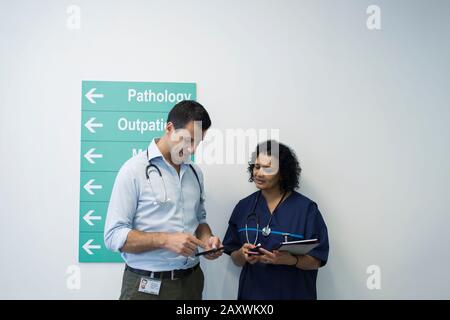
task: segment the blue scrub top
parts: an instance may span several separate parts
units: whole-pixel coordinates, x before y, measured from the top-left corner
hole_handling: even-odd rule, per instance
[[[255,212],[259,220],[259,230],[256,244],[261,243],[262,247],[271,250],[281,242],[285,241],[283,234],[289,234],[288,241],[317,238],[321,244],[307,254],[320,260],[322,267],[327,263],[329,248],[327,228],[316,203],[299,193],[294,191],[280,205],[274,215],[270,225],[271,231],[270,235],[266,237],[262,235],[261,231],[267,224],[271,215],[264,197],[261,193]],[[238,299],[242,300],[253,299],[257,300],[266,299],[317,299],[316,286],[317,270],[302,270],[292,266],[256,263],[252,265],[247,262],[240,273]],[[230,255],[234,251],[240,249],[245,242],[254,243],[256,235],[256,220],[255,215],[250,215],[259,191],[239,201],[235,208],[229,221],[229,225],[223,241],[225,252]],[[246,234],[246,223],[247,225],[248,241]]]

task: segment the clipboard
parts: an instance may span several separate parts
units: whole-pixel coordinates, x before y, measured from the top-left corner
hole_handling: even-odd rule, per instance
[[[304,240],[287,242],[283,242],[279,244],[278,248],[275,249],[281,251],[286,251],[292,254],[297,255],[305,255],[319,245],[321,243],[316,239],[307,239],[309,240]]]

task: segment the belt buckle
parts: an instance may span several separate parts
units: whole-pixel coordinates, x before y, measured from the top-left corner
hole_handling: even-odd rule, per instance
[[[175,270],[171,270],[171,280],[176,280],[179,278],[175,278],[174,273],[175,275]]]

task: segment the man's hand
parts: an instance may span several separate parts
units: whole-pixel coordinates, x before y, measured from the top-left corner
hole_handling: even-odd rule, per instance
[[[272,252],[262,248],[260,250],[263,254],[260,258],[260,262],[263,263],[267,264],[284,265],[293,265],[296,263],[297,259],[292,254],[288,252],[275,250]]]
[[[206,247],[203,249],[208,250],[210,250],[219,248],[222,246],[221,242],[219,238],[215,236],[210,236],[206,241]],[[216,259],[222,255],[222,249],[221,251],[217,251],[217,252],[204,255],[205,258],[209,260],[213,260]]]
[[[194,236],[190,234],[184,233],[167,233],[166,238],[164,242],[164,247],[169,250],[178,254],[188,257],[193,255],[197,249],[198,245],[202,248],[206,248],[207,246],[205,243],[198,239]]]

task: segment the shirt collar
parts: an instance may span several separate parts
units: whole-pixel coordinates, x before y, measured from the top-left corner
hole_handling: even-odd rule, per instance
[[[162,154],[157,145],[157,140],[158,142],[159,138],[156,138],[152,140],[152,141],[149,145],[147,151],[147,160],[151,160],[159,157],[163,158]]]
[[[165,160],[157,144],[160,138],[154,138],[147,148],[147,160],[149,161],[160,157],[162,159],[165,161]],[[182,164],[181,162],[181,167],[184,167],[190,164],[184,162]]]

